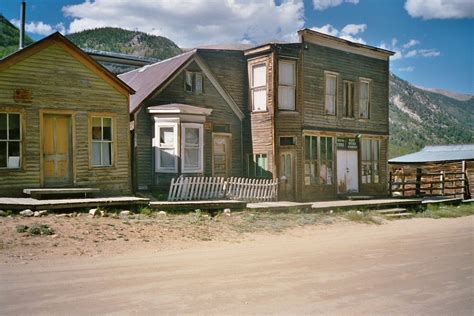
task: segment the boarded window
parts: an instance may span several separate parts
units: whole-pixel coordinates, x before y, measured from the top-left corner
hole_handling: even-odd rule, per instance
[[[185,74],[185,91],[188,92],[192,93],[201,94],[203,93],[203,77],[201,72],[196,72],[186,71]]]
[[[371,139],[363,139],[361,143],[361,149],[362,163],[361,161],[362,169],[362,183],[366,184],[373,183],[380,183],[379,167],[380,155],[380,141]]]
[[[21,128],[20,113],[0,113],[0,168],[12,168],[10,169],[20,168],[21,164],[21,140],[22,142],[21,133]]]
[[[279,77],[278,100],[278,108],[281,110],[295,110],[296,81],[295,66],[295,62],[289,61],[279,61]]]
[[[345,117],[354,117],[354,83],[349,81],[344,81],[343,88],[343,97],[344,111],[343,113]]]
[[[364,80],[360,82],[359,105],[359,117],[362,118],[369,118],[370,116],[370,82]]]
[[[113,129],[112,122],[112,118],[108,117],[92,117],[92,156],[91,158],[93,166],[111,166],[113,162],[113,140],[112,135]]]
[[[266,63],[261,64],[253,65],[251,75],[251,87],[252,111],[263,111],[267,110],[267,91],[266,68]]]
[[[336,113],[336,103],[337,81],[337,77],[336,75],[327,73],[325,76],[325,113],[329,115],[335,115]]]

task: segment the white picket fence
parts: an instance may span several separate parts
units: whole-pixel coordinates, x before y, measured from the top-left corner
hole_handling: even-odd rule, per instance
[[[204,200],[229,199],[251,202],[276,201],[278,194],[278,180],[241,178],[235,177],[226,179],[222,177],[180,177],[172,179],[168,197],[168,201]]]

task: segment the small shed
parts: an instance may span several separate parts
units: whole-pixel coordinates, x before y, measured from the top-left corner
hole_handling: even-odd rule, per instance
[[[55,33],[0,60],[0,196],[20,196],[25,189],[50,188],[98,188],[103,195],[121,195],[131,193],[131,164],[128,105],[130,95],[135,91],[112,74],[59,33]]]
[[[459,145],[446,145],[426,146],[421,151],[394,158],[388,161],[390,169],[390,187],[393,195],[411,196],[415,195],[422,196],[443,196],[462,197],[467,199],[473,196],[474,192],[474,144],[461,144]]]

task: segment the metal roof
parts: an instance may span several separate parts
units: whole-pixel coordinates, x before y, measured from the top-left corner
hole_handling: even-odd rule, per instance
[[[428,146],[424,147],[421,151],[414,153],[394,158],[387,161],[392,164],[426,163],[433,162],[446,162],[455,161],[470,160],[474,160],[474,144],[462,144],[460,145],[450,145]]]

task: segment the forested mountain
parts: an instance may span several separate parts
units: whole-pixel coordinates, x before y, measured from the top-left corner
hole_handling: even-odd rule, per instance
[[[17,50],[19,46],[19,29],[15,26],[2,15],[0,13],[0,58],[9,54]],[[25,46],[34,42],[27,34],[25,37]]]

